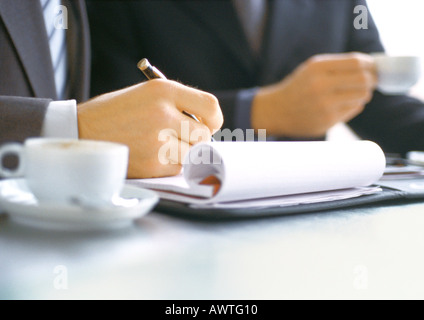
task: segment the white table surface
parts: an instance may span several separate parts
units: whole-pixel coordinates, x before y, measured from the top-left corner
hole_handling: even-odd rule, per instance
[[[252,299],[424,299],[424,203],[411,203],[404,205],[390,205],[243,221],[223,222],[205,222],[181,219],[157,213],[151,213],[135,222],[132,227],[120,230],[91,232],[60,232],[35,229],[18,225],[4,215],[0,216],[0,299]]]

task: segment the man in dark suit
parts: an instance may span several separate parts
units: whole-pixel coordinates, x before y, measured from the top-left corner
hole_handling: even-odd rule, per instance
[[[267,133],[277,139],[322,139],[328,129],[338,122],[347,122],[361,138],[374,140],[381,145],[386,152],[406,152],[410,149],[424,149],[424,110],[422,102],[404,95],[387,96],[375,90],[377,78],[372,59],[367,53],[384,51],[376,26],[369,14],[366,29],[357,28],[354,23],[356,16],[354,9],[367,4],[362,0],[262,0],[265,7],[264,22],[259,46],[255,47],[243,25],[243,9],[250,0],[186,1],[147,1],[105,2],[90,0],[89,11],[93,41],[93,93],[99,93],[139,81],[140,74],[132,68],[140,56],[146,57],[171,79],[175,79],[215,94],[218,98],[224,113],[224,127],[232,129],[241,128],[267,129]],[[247,18],[246,27],[254,20]]]
[[[86,101],[89,97],[90,67],[90,48],[88,22],[84,0],[21,0],[5,1],[1,0],[0,6],[0,142],[23,141],[28,137],[43,136],[64,137],[113,141],[127,144],[130,148],[128,176],[134,178],[160,176],[177,174],[180,170],[183,155],[194,141],[187,137],[176,137],[172,142],[179,151],[179,159],[170,159],[169,165],[159,161],[158,152],[164,142],[158,140],[158,133],[163,129],[173,129],[180,133],[182,121],[189,121],[182,113],[181,107],[202,118],[203,124],[190,119],[189,131],[200,130],[196,135],[207,139],[222,123],[222,115],[215,97],[207,93],[187,87],[172,81],[155,80],[111,93]],[[62,85],[58,85],[56,75],[61,68],[64,73]]]

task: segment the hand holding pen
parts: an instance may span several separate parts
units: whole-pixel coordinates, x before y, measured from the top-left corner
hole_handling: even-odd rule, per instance
[[[156,67],[152,66],[146,58],[144,58],[138,62],[137,67],[141,70],[148,80],[157,79],[167,79],[164,74],[159,71]],[[182,113],[196,121],[200,123],[201,122],[196,116],[185,111],[182,111]],[[213,142],[215,141],[212,135],[211,140]]]
[[[127,87],[95,97],[83,103],[78,104],[78,134],[81,139],[110,141],[125,144],[130,148],[127,175],[129,179],[151,178],[176,175],[180,173],[185,158],[192,145],[202,141],[210,141],[211,133],[220,128],[223,121],[222,113],[217,99],[209,93],[185,86],[175,81],[153,80]],[[202,123],[197,122],[190,119],[182,113],[182,110],[198,115]]]

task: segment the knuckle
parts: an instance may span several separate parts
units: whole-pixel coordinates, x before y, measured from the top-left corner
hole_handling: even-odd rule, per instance
[[[219,109],[219,102],[217,98],[217,97],[212,94],[204,92],[204,98],[207,104],[211,107],[215,109]]]
[[[157,103],[155,106],[155,115],[158,119],[162,119],[164,120],[168,119],[169,111],[167,105],[163,103]]]
[[[316,56],[312,56],[306,60],[304,64],[307,69],[313,72],[316,72],[320,67],[320,61],[321,61],[320,57]]]
[[[206,102],[206,107],[208,111],[209,116],[213,119],[213,123],[218,126],[221,127],[223,123],[223,116],[219,101],[216,96],[213,95],[206,92],[204,97]]]
[[[310,57],[306,60],[306,64],[313,65],[317,63],[322,60],[322,57],[319,55],[314,55]]]
[[[153,120],[152,116],[151,119],[152,121],[156,120],[156,124],[161,128],[171,128],[175,120],[174,116],[171,111],[171,108],[165,104],[158,104],[156,107],[154,114],[155,118]]]
[[[215,126],[218,126],[215,128],[212,129],[220,129],[218,128],[222,127],[224,120],[223,114],[220,108],[219,108],[214,111],[213,117],[215,121],[214,122]]]
[[[358,60],[361,59],[362,55],[361,53],[357,52],[350,52],[346,55],[348,55],[349,58],[350,56],[350,58]]]
[[[161,79],[154,79],[144,82],[143,84],[146,88],[147,89],[156,92],[163,92],[165,89],[165,81]]]
[[[361,66],[364,55],[358,52],[349,52],[347,56],[351,59],[354,64],[359,67],[360,66]]]

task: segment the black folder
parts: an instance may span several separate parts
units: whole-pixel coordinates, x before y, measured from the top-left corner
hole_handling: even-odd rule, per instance
[[[349,199],[329,201],[326,202],[279,207],[279,206],[260,208],[226,209],[217,208],[203,209],[193,208],[186,204],[168,200],[161,199],[154,211],[184,218],[214,220],[233,219],[244,219],[261,218],[286,215],[301,214],[328,211],[337,209],[361,207],[362,206],[373,206],[396,205],[414,202],[419,202],[424,201],[424,178],[418,179],[392,180],[383,180],[377,185],[383,190],[380,192]]]

